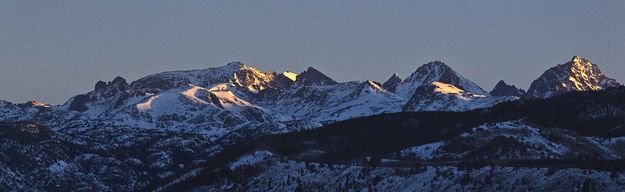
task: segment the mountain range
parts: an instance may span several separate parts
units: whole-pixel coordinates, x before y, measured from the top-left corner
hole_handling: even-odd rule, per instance
[[[461,75],[441,61],[433,61],[419,67],[405,80],[394,74],[385,82],[365,81],[338,82],[312,67],[298,74],[290,71],[278,72],[266,72],[239,62],[231,62],[224,66],[198,70],[165,72],[147,76],[130,83],[120,76],[110,81],[98,81],[92,91],[74,96],[62,105],[51,105],[34,101],[18,104],[0,100],[0,142],[2,149],[12,155],[4,155],[0,165],[0,189],[21,191],[26,190],[63,190],[132,191],[149,188],[157,189],[172,179],[183,180],[195,170],[236,145],[252,139],[263,138],[278,134],[307,132],[371,116],[412,113],[438,113],[445,112],[462,114],[493,110],[498,107],[531,101],[542,101],[582,92],[607,91],[621,87],[619,83],[601,73],[598,66],[583,58],[576,56],[569,61],[549,69],[533,82],[527,92],[501,80],[490,93]],[[484,146],[477,144],[463,143],[453,136],[432,141],[428,146],[442,148],[464,146],[457,150],[446,150],[440,153],[422,154],[421,143],[411,143],[396,149],[397,153],[406,154],[416,150],[418,158],[476,156],[488,153],[484,151],[464,153]],[[496,136],[520,133],[499,131],[487,138],[474,132],[465,133],[489,143],[492,138],[530,152],[509,154],[510,158],[529,157],[568,157],[555,146],[564,144],[541,144],[530,150],[519,140],[509,141]],[[525,136],[533,134],[544,135],[519,116],[492,124],[478,122],[470,128],[493,129],[519,128]],[[291,161],[304,161],[327,149],[312,149],[292,158]],[[586,134],[588,130],[575,129],[573,133],[553,133],[560,137],[599,136]],[[616,108],[599,108],[591,115],[622,113],[622,105]],[[578,153],[589,154],[607,146],[588,141],[588,150]],[[619,159],[616,150],[596,152],[607,159]],[[559,124],[558,130],[572,130]],[[259,155],[272,154],[259,149]],[[606,128],[605,134],[614,134]],[[312,158],[316,163],[324,160]],[[222,186],[213,186],[218,190]]]

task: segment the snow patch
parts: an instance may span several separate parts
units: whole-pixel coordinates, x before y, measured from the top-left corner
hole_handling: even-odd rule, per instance
[[[137,104],[136,107],[138,110],[143,111],[148,110],[152,108],[152,103],[156,98],[157,100],[158,96],[153,96],[149,98],[146,102]]]
[[[56,174],[61,174],[65,172],[69,167],[69,164],[62,160],[59,160],[49,166],[48,169],[51,173]]]
[[[439,82],[434,82],[431,84],[435,86],[435,92],[437,92],[445,94],[460,94],[464,92],[464,91],[451,84],[447,84]]]
[[[288,71],[286,71],[282,73],[283,75],[293,81],[296,81],[297,77],[298,74]]]
[[[268,151],[256,151],[252,154],[249,154],[241,157],[236,161],[230,164],[229,167],[232,170],[244,165],[252,165],[260,162],[264,160],[265,158],[270,157],[274,154]]]

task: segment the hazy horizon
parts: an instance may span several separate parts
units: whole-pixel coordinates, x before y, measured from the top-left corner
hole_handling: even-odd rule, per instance
[[[530,83],[550,67],[567,62],[576,54],[598,65],[605,75],[624,84],[625,76],[625,1],[573,1],[545,1],[504,2],[496,1],[464,2],[440,1],[397,1],[389,2],[367,1],[344,1],[333,3],[280,1],[254,2],[231,1],[223,2],[188,1],[184,2],[116,1],[67,1],[59,2],[37,1],[0,1],[0,24],[7,27],[0,28],[0,100],[19,102],[35,100],[53,104],[61,104],[71,97],[92,90],[97,80],[111,81],[115,76],[122,76],[130,82],[147,75],[166,71],[198,69],[221,66],[233,61],[240,61],[263,71],[286,71],[301,72],[311,66],[340,82],[355,80],[371,80],[383,82],[396,72],[404,79],[421,65],[434,60],[441,60],[465,77],[475,82],[488,92],[500,79],[527,90]]]

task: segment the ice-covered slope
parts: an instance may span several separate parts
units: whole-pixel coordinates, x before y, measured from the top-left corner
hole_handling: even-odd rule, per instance
[[[612,87],[619,86],[616,80],[609,78],[602,74],[598,66],[586,59],[575,55],[570,61],[564,64],[560,64],[547,70],[537,79],[533,81],[526,95],[527,97],[538,98],[545,98],[568,92],[577,91],[587,91],[600,90]]]

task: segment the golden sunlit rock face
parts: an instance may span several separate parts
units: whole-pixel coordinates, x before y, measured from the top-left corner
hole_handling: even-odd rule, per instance
[[[527,97],[535,97],[544,98],[575,91],[595,91],[620,86],[620,84],[613,79],[605,76],[597,66],[586,59],[575,55],[570,61],[564,64],[560,64],[548,70],[541,76],[537,80],[533,81],[528,91]]]

